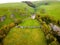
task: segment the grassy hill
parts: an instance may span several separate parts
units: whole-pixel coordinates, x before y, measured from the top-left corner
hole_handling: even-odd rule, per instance
[[[28,6],[26,3],[7,3],[7,4],[0,4],[0,28],[5,25],[9,26],[10,23],[12,23],[10,26],[12,26],[12,24],[13,24],[14,26],[10,28],[10,27],[6,27],[10,29],[10,31],[8,34],[4,39],[3,42],[4,42],[4,45],[47,45],[47,42],[46,42],[45,36],[42,29],[41,28],[20,28],[16,26],[28,26],[29,27],[29,26],[40,26],[40,23],[36,19],[31,19],[30,17],[29,19],[26,19],[27,18],[32,15],[34,12],[37,13],[38,15],[37,15],[38,17],[37,18],[38,18],[38,20],[41,20],[40,16],[44,16],[47,15],[48,16],[48,15],[54,18],[53,19],[55,19],[55,20],[60,20],[60,2],[49,2],[49,4],[46,5],[46,3],[43,2],[43,3],[42,2],[40,3],[40,2],[37,2],[35,3],[34,1],[33,4],[35,4],[36,5],[36,11],[34,11],[34,9],[32,7]],[[19,20],[22,20],[22,22],[16,25],[14,25],[14,24],[16,24],[16,23],[14,23],[16,21],[15,19],[19,19]],[[49,30],[47,29],[46,28],[48,28],[47,24],[44,25],[47,26],[46,28],[44,26],[42,26],[43,27],[43,29]],[[5,19],[3,21],[1,21],[1,18],[3,18],[4,17]],[[43,21],[42,22],[41,24],[46,23],[46,22]],[[4,27],[3,31],[5,29],[6,30],[6,28]],[[26,20],[24,20],[25,18]],[[4,34],[5,34],[5,31]],[[37,6],[39,6],[37,7]],[[39,16],[39,15],[41,15]],[[7,30],[9,30],[7,29]],[[38,17],[39,17],[39,18]],[[24,21],[23,21],[24,20]],[[18,21],[17,21],[18,22]],[[13,22],[13,23],[12,22]],[[46,31],[47,32],[47,31]],[[54,44],[53,45],[54,45]]]
[[[55,20],[60,20],[60,2],[51,2],[47,5],[41,5],[41,6],[37,8],[37,13],[43,16],[46,15],[51,15],[49,16],[54,17]],[[43,13],[44,10],[45,13]],[[42,12],[42,10],[43,10],[43,11]]]
[[[30,29],[26,28],[19,28],[16,27],[12,28],[8,35],[4,40],[4,45],[46,45],[46,42],[44,34],[41,30],[40,28],[34,28],[32,29],[28,28]],[[29,19],[25,20],[24,22],[21,22],[23,23],[18,26],[39,26],[39,24],[37,20]],[[33,23],[32,24],[32,22],[33,22]],[[9,41],[8,42],[8,40],[9,40]]]
[[[39,26],[39,22],[36,20],[31,19],[27,19],[27,20],[21,23],[20,25],[25,26]],[[29,21],[28,22],[28,20],[29,20]]]
[[[0,4],[0,17],[4,16],[5,14],[6,19],[2,22],[0,22],[0,28],[3,24],[4,25],[8,24],[14,21],[14,19],[23,19],[29,16],[34,12],[33,8],[29,7],[27,4],[23,3],[9,3],[7,4]],[[11,16],[11,15],[14,15],[12,19]]]

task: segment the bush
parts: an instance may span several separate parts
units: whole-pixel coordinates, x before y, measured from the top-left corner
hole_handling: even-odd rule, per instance
[[[53,18],[48,15],[45,16],[41,18],[41,19],[46,22],[46,24],[52,23],[56,23],[56,22]]]
[[[15,23],[10,23],[9,26],[9,28],[11,28],[15,26]]]
[[[8,30],[9,29],[7,25],[5,25],[2,27],[4,30]]]
[[[48,26],[45,22],[44,22],[42,22],[42,29],[46,36],[49,32],[50,30],[49,24]]]
[[[60,20],[58,20],[57,23],[58,26],[60,26]]]
[[[36,14],[36,19],[40,19],[42,17],[38,14]]]
[[[2,28],[2,29],[6,35],[8,33],[10,29],[8,25],[4,25]]]
[[[5,35],[3,30],[0,30],[0,39],[2,39],[6,36]]]
[[[17,25],[22,22],[20,19],[14,19],[14,23]]]

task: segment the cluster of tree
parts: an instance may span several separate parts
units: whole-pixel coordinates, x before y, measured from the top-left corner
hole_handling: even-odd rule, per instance
[[[3,43],[3,39],[6,37],[10,30],[12,28],[22,22],[20,21],[22,20],[16,19],[15,22],[13,22],[7,25],[3,25],[0,30],[0,44],[2,45]]]
[[[47,16],[41,17],[40,15],[36,15],[36,19],[40,22],[41,29],[44,33],[45,34],[48,45],[59,45],[58,39],[56,38],[57,32],[54,32],[51,28],[49,24],[50,23],[55,23],[55,19],[54,21],[51,17]]]
[[[54,20],[54,17],[48,16],[50,15],[41,16],[37,14],[36,17],[37,20],[41,21],[41,20],[45,22],[47,24],[48,24],[52,23],[57,25],[60,26],[60,20]]]
[[[1,27],[0,32],[0,44],[3,45],[3,40],[7,35],[12,27],[16,26],[15,25],[14,23],[10,23],[9,25],[5,25]]]
[[[47,23],[45,24],[54,23],[55,25],[56,22],[53,17],[51,17],[48,15],[44,16],[41,18],[41,19]]]
[[[42,29],[46,36],[46,33],[47,35],[50,29],[49,25],[47,25],[45,21],[43,21],[41,16],[40,15],[36,15],[36,19],[40,22],[40,25]]]
[[[57,21],[53,19],[55,18],[48,15],[42,16],[41,17],[38,13],[36,16],[36,19],[40,20],[38,19],[40,19],[45,22],[46,22],[46,24],[52,23],[56,24],[57,22]],[[59,25],[59,20],[58,23]]]
[[[48,45],[59,45],[59,42],[57,38],[56,39],[57,32],[56,32],[52,30],[51,29],[50,25],[48,25],[44,22],[42,22],[42,27],[41,28],[44,33],[45,34]]]
[[[54,20],[54,17],[49,17],[51,16],[47,15],[41,18],[41,19],[46,22],[46,24],[52,23],[57,25],[60,26],[60,20]]]

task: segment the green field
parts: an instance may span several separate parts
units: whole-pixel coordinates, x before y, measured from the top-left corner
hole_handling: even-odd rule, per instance
[[[4,44],[7,45],[46,45],[45,35],[44,34],[41,30],[40,28],[36,28],[32,29],[29,28],[28,30],[28,28],[24,29],[23,27],[23,29],[15,27],[14,28],[13,27],[6,38],[5,37]],[[21,22],[23,23],[19,25],[21,26],[39,26],[39,24],[37,20],[29,19],[28,19],[23,22]],[[8,42],[8,40],[9,40],[9,41]]]
[[[6,19],[2,22],[0,22],[0,27],[6,24],[8,24],[12,22],[13,22],[14,19],[11,19],[11,15],[14,14],[15,19],[23,19],[29,16],[34,12],[33,8],[29,7],[27,4],[21,3],[11,3],[13,4],[9,3],[11,4],[1,4],[0,7],[0,17],[6,15]]]
[[[47,5],[41,5],[41,6],[37,8],[37,13],[44,16],[45,15],[49,15],[55,19],[56,20],[60,20],[60,2],[52,2]],[[42,9],[46,10],[45,11],[45,13],[41,13]]]
[[[31,15],[33,15],[33,13],[40,15],[41,17],[45,16],[45,15],[50,16],[51,18],[54,18],[52,20],[54,19],[54,20],[60,20],[60,2],[48,2],[48,4],[47,5],[44,2],[36,2],[36,3],[35,2],[32,2],[36,6],[36,10],[34,10],[35,9],[26,4],[26,3],[22,3],[22,2],[21,3],[18,2],[18,3],[6,3],[6,4],[0,4],[0,30],[3,28],[3,31],[4,29],[7,30],[9,28],[10,31],[7,36],[4,38],[3,43],[4,43],[4,45],[47,45],[46,37],[45,34],[41,28],[34,28],[32,29],[32,28],[19,28],[15,26],[41,26],[40,22],[36,18],[35,19],[32,19],[30,18],[28,19],[28,17],[31,17]],[[42,22],[42,24],[44,24],[44,26],[42,26],[44,29],[45,30],[45,27],[46,27],[46,30],[47,30],[46,32],[49,31],[47,30],[49,25],[47,24]],[[10,23],[16,24],[16,25],[14,25],[14,27],[11,28],[9,28],[9,25]],[[21,23],[19,23],[17,24],[15,23],[15,19],[18,19],[19,21],[21,20]],[[4,21],[1,21],[1,18],[2,16],[6,16],[5,20]],[[8,28],[5,29],[5,27],[4,26],[7,25],[8,26]],[[11,15],[13,15],[13,18],[11,18]],[[39,18],[39,20],[43,21]],[[49,28],[49,30],[51,29]],[[44,13],[43,10],[44,10]],[[27,19],[25,20],[25,19]],[[46,26],[44,27],[44,26]],[[24,20],[24,21],[23,20]],[[18,21],[17,21],[18,22]],[[4,32],[5,33],[5,32]],[[54,44],[53,45],[54,45]]]

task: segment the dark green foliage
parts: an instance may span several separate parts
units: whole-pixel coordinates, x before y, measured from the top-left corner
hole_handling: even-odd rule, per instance
[[[23,38],[22,38],[22,33],[25,31],[25,32],[31,33],[32,34],[33,33],[33,35],[32,35],[33,36],[33,39],[36,39],[36,41],[37,41],[37,39],[39,40],[39,42],[37,42],[37,45],[39,45],[38,43],[41,43],[45,45],[44,43],[40,42],[41,40],[40,38],[42,36],[42,38],[45,38],[45,37],[43,37],[43,35],[40,35],[41,33],[39,33],[40,36],[37,35],[39,31],[40,32],[42,30],[44,33],[46,37],[46,40],[47,40],[48,45],[59,45],[58,43],[59,43],[58,41],[60,40],[60,37],[57,36],[57,32],[53,32],[52,29],[50,30],[51,27],[50,26],[49,23],[53,23],[53,24],[56,24],[60,26],[60,20],[58,20],[57,21],[53,19],[57,19],[57,18],[60,19],[59,14],[60,14],[59,9],[60,6],[56,4],[56,6],[55,6],[55,3],[53,5],[50,5],[50,3],[47,2],[42,2],[40,3],[40,2],[36,3],[35,2],[29,2],[29,1],[27,1],[23,3],[15,3],[13,4],[13,3],[12,4],[2,4],[2,5],[0,5],[0,27],[1,29],[0,29],[0,42],[2,42],[4,37],[5,38],[7,36],[7,37],[10,37],[9,40],[10,40],[10,38],[12,38],[12,40],[16,37],[16,39],[18,39],[17,37],[19,37],[19,39],[22,38],[23,41],[22,41],[22,43],[20,42],[21,40],[17,41],[17,45],[18,45],[18,42],[22,44],[24,42],[24,45],[25,43],[27,44],[26,42],[24,42],[25,40],[23,40]],[[36,25],[37,27],[38,25],[41,26],[39,29],[42,29],[38,31],[38,29],[30,30],[29,29],[20,29],[20,28],[17,28],[14,26],[23,25],[23,26],[31,26],[34,25],[34,26]],[[24,19],[32,15],[34,13],[36,14],[36,18],[33,20],[30,18],[29,20],[23,21]],[[10,35],[7,35],[9,32],[11,28],[13,32],[12,32],[12,34],[10,33]],[[29,40],[26,40],[28,42],[30,43],[29,40],[31,39],[29,38]],[[32,45],[34,44],[35,45],[34,41],[33,41]],[[1,18],[3,18],[3,21],[1,21]],[[13,45],[13,43],[15,44],[15,42],[13,41],[12,45]],[[42,39],[43,41],[44,42],[44,39]],[[6,42],[8,41],[8,38]],[[28,36],[27,37],[29,36],[30,37],[27,33]],[[13,39],[12,36],[14,37]],[[40,6],[42,7],[40,8]],[[50,8],[52,9],[50,10]],[[34,12],[34,10],[36,11]],[[22,23],[22,21],[24,22]],[[34,36],[36,36],[35,38]],[[37,37],[39,37],[39,39]],[[56,17],[56,18],[53,18]],[[27,30],[27,31],[24,30]],[[24,34],[25,37],[25,34]],[[28,38],[25,38],[28,39]],[[45,7],[45,6],[47,6]],[[45,8],[47,8],[45,9]],[[46,14],[46,13],[48,13]],[[49,14],[47,15],[47,14]],[[35,19],[37,19],[35,20]],[[17,30],[15,31],[15,30]],[[21,30],[19,31],[19,30]],[[35,30],[37,30],[35,31]],[[13,34],[13,33],[15,33]],[[16,35],[16,34],[18,34]],[[13,35],[11,36],[11,35]],[[33,36],[33,35],[35,35]],[[7,44],[7,45],[9,45]],[[27,4],[28,4],[28,5]],[[42,5],[42,6],[41,5]],[[38,8],[39,8],[39,9]],[[37,13],[37,14],[36,13]],[[54,16],[54,17],[53,16]],[[58,16],[58,17],[57,17]],[[21,23],[21,24],[20,23]],[[13,30],[14,30],[14,31]],[[31,31],[31,32],[30,32]],[[33,31],[33,32],[32,31]],[[37,31],[38,31],[38,32]],[[32,32],[32,33],[31,32]],[[21,36],[20,35],[21,35]],[[11,37],[10,36],[11,36]],[[19,37],[20,36],[20,37]],[[36,39],[37,38],[37,39]],[[39,39],[40,39],[40,40]],[[12,41],[11,41],[12,42]],[[41,45],[41,44],[40,45]]]
[[[60,26],[60,20],[58,20],[57,23],[58,26]]]
[[[41,18],[41,19],[46,22],[46,24],[52,23],[56,23],[56,21],[52,18],[54,17],[51,17],[48,15],[44,16]]]

